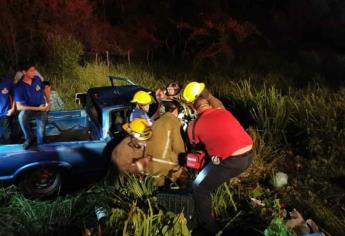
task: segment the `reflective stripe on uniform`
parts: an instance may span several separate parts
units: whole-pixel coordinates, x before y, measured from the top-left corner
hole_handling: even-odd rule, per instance
[[[162,159],[166,159],[166,157],[168,150],[169,149],[171,140],[170,141],[171,137],[170,139],[171,134],[171,130],[168,130],[167,133],[167,137],[166,142],[164,146],[163,154],[162,155]]]
[[[174,165],[179,165],[177,163],[163,160],[161,159],[156,158],[152,158],[151,160],[157,162],[165,164]]]

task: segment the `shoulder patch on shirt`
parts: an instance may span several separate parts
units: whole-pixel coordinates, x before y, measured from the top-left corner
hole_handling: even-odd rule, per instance
[[[1,93],[5,95],[9,93],[9,90],[6,88],[5,88],[1,90]]]
[[[42,88],[38,85],[36,85],[36,89],[35,87],[36,91],[40,91],[41,89]]]

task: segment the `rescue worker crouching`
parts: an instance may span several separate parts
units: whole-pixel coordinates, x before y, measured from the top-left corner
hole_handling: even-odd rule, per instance
[[[163,99],[161,102],[166,111],[158,120],[156,120],[152,127],[153,134],[152,138],[148,142],[146,152],[147,156],[149,156],[151,160],[148,165],[148,174],[152,175],[155,179],[155,185],[160,187],[165,185],[165,180],[168,179],[172,182],[181,185],[185,184],[188,176],[185,168],[179,165],[178,157],[180,153],[185,153],[185,145],[181,135],[181,125],[177,117],[181,107],[179,101],[172,99]]]
[[[142,118],[137,118],[132,121],[123,125],[123,128],[129,135],[116,146],[112,152],[112,156],[111,159],[117,168],[118,172],[124,174],[129,174],[140,175],[144,174],[148,164],[149,160],[145,155],[145,150],[147,142],[152,136],[152,131],[148,124],[146,120]]]
[[[206,235],[212,235],[218,231],[212,211],[211,193],[222,184],[230,179],[239,175],[249,167],[252,161],[253,157],[252,149],[253,143],[252,139],[233,115],[229,111],[219,108],[213,108],[208,100],[200,95],[205,86],[203,83],[192,82],[196,85],[192,90],[193,86],[187,85],[183,93],[183,98],[190,103],[197,114],[197,119],[192,122],[188,127],[187,131],[189,139],[196,145],[202,144],[209,157],[213,160],[207,164],[198,175],[193,184],[193,196],[195,203],[195,207],[197,222],[199,226],[198,230]]]

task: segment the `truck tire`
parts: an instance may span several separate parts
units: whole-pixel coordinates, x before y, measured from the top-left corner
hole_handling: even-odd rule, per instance
[[[56,194],[60,191],[62,182],[62,176],[61,172],[57,169],[53,168],[37,168],[39,169],[32,170],[24,174],[20,179],[18,186],[19,189],[25,196],[37,198],[43,198],[52,196]]]

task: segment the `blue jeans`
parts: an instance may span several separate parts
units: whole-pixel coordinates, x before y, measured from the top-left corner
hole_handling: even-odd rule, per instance
[[[5,116],[1,117],[0,118],[0,144],[6,144],[10,143],[11,136],[11,132],[10,123],[9,117]]]
[[[18,120],[21,128],[24,134],[25,140],[31,142],[33,140],[30,128],[30,121],[34,119],[36,122],[36,128],[37,144],[42,144],[43,142],[44,137],[45,133],[45,128],[47,121],[48,115],[47,117],[47,112],[26,110],[27,111],[21,111],[18,116]]]

